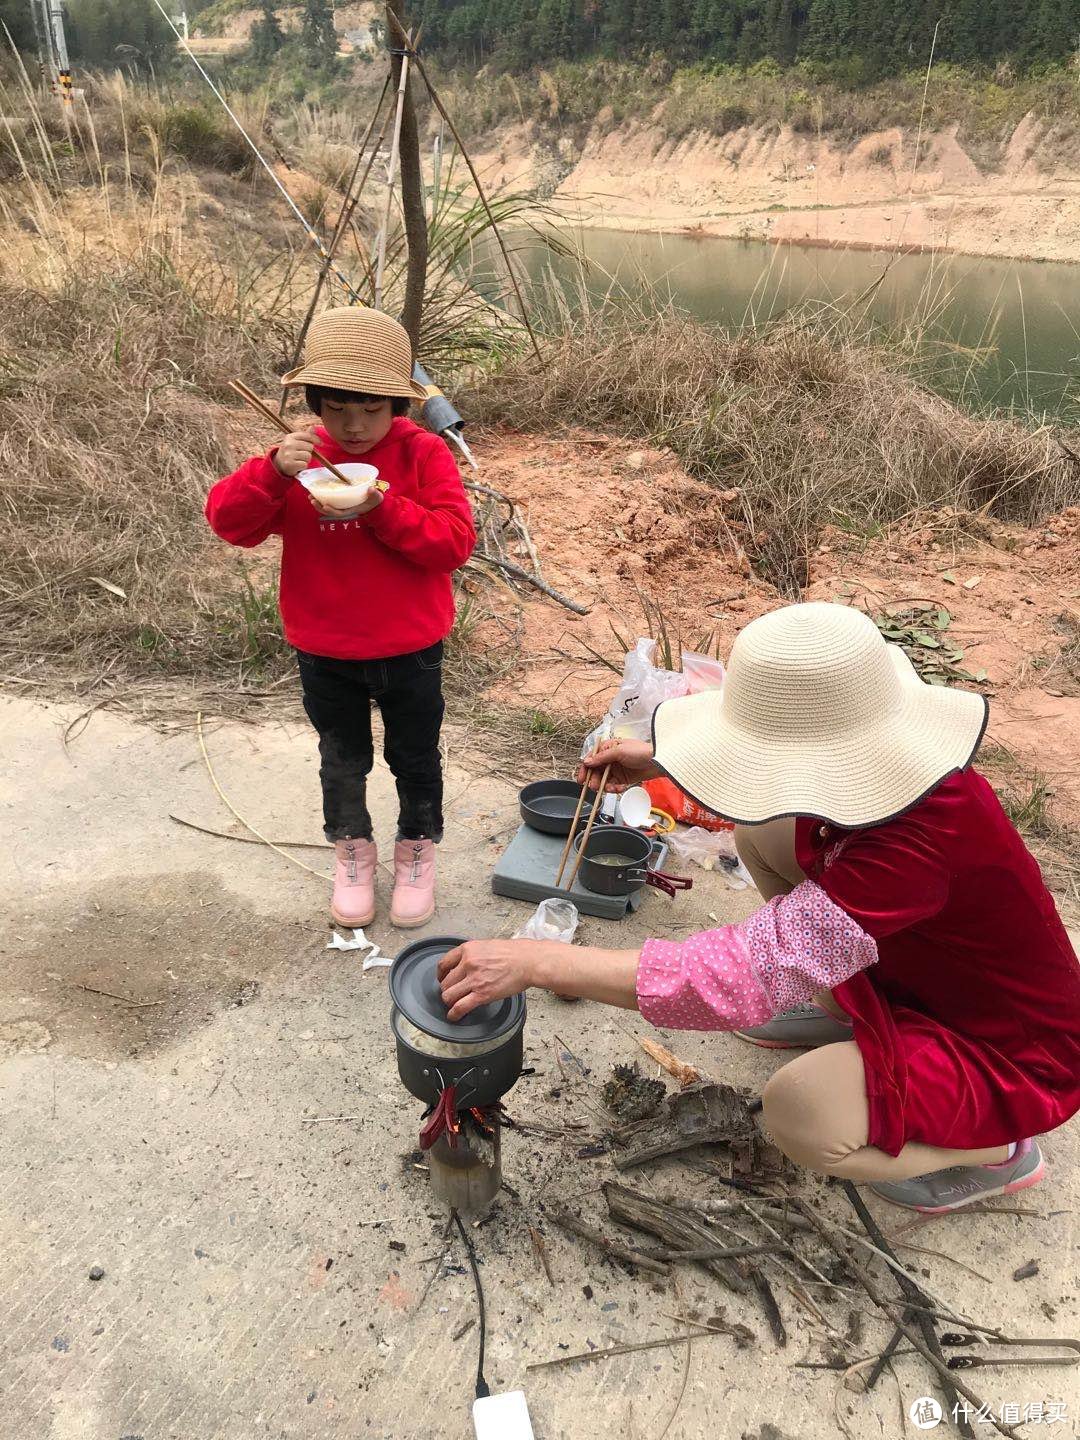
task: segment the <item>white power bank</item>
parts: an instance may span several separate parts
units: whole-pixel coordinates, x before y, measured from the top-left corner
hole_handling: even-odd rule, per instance
[[[520,1390],[478,1399],[473,1403],[473,1415],[476,1440],[534,1440],[534,1433],[532,1428],[524,1392]]]

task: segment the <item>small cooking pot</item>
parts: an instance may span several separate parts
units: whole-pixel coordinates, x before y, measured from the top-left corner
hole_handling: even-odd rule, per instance
[[[526,786],[519,792],[519,806],[522,819],[530,827],[542,833],[565,837],[569,836],[581,789],[575,782],[556,779],[536,781]],[[578,822],[587,822],[592,808],[592,800],[587,796]]]
[[[585,888],[595,893],[614,896],[629,895],[647,885],[661,890],[672,898],[677,892],[691,889],[694,882],[690,878],[669,875],[651,868],[653,841],[639,831],[619,826],[611,826],[575,841],[575,848],[582,856],[578,877]],[[601,863],[599,856],[620,856],[626,861],[621,864]]]
[[[391,967],[389,981],[392,1002],[391,1026],[395,1039],[399,1076],[410,1094],[432,1106],[448,1086],[456,1087],[455,1105],[459,1109],[492,1105],[515,1084],[522,1070],[525,1003],[521,994],[480,1006],[459,1022],[449,1020],[442,998],[436,967],[445,954],[465,942],[456,937],[432,937],[412,943],[399,953]]]

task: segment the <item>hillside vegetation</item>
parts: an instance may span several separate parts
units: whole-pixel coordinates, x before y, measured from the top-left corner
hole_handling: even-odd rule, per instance
[[[575,58],[590,53],[624,57],[660,54],[678,63],[694,60],[746,66],[768,57],[785,66],[800,60],[825,66],[852,84],[927,62],[932,49],[939,59],[971,66],[1004,63],[1023,67],[1064,60],[1075,52],[1080,34],[1080,13],[1074,0],[1046,0],[1026,5],[1000,0],[955,0],[945,8],[936,0],[715,0],[501,0],[423,0],[410,8],[423,23],[426,44],[478,65],[493,56],[517,67]]]

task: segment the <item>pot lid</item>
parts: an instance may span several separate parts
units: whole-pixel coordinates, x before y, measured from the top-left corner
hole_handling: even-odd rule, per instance
[[[405,1018],[419,1029],[437,1038],[458,1043],[475,1043],[491,1041],[511,1032],[523,1022],[525,1007],[524,996],[518,995],[480,1006],[459,1022],[450,1021],[443,1003],[437,973],[437,965],[445,954],[465,942],[460,937],[428,937],[409,945],[398,954],[390,970],[389,987],[393,1003]]]

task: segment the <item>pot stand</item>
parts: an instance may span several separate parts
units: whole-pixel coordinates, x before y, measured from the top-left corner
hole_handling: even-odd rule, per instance
[[[497,862],[492,877],[492,890],[496,895],[536,903],[548,898],[570,899],[580,913],[604,919],[619,920],[638,909],[650,887],[644,886],[628,896],[607,896],[593,893],[582,885],[579,876],[571,890],[554,884],[554,878],[565,842],[565,837],[545,835],[523,824]],[[662,868],[669,852],[666,843],[659,838],[654,841],[651,862],[652,868]],[[571,872],[573,861],[572,856],[567,865],[567,878]]]

